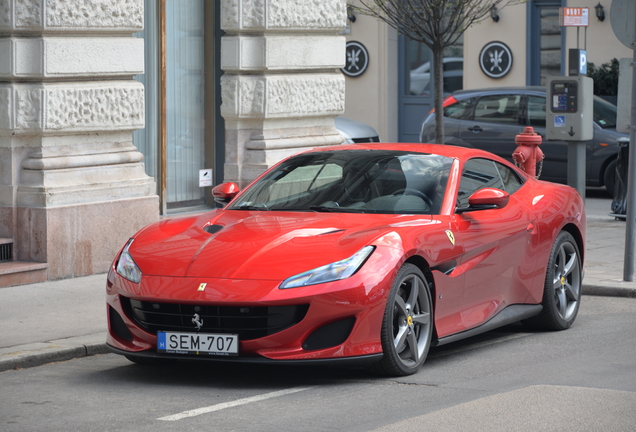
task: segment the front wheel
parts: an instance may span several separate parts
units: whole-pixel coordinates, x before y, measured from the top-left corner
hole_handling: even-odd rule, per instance
[[[432,303],[430,289],[425,277],[416,265],[406,264],[399,270],[392,286],[385,311],[381,333],[381,338],[384,355],[381,361],[373,366],[376,371],[393,376],[403,376],[416,373],[424,362],[429,350],[432,336],[433,322]]]
[[[539,315],[524,321],[524,324],[537,328],[547,330],[563,330],[569,328],[575,320],[580,306],[582,278],[582,270],[578,246],[572,235],[563,230],[557,237],[552,249],[548,263],[546,275],[542,305],[543,309]]]

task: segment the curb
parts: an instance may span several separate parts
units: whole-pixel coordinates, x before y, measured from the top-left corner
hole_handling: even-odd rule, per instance
[[[29,368],[55,362],[65,361],[83,357],[91,356],[110,352],[106,346],[106,332],[99,334],[63,339],[42,343],[35,343],[5,348],[0,348],[0,372],[15,369]]]
[[[598,284],[599,285],[593,284],[586,285],[584,284],[581,291],[582,295],[601,296],[613,297],[632,298],[636,298],[636,288],[616,286],[610,286]]]

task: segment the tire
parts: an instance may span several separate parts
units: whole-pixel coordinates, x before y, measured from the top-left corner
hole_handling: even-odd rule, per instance
[[[523,321],[523,324],[535,329],[556,331],[568,329],[573,323],[577,315],[580,306],[581,296],[582,272],[579,249],[572,235],[565,231],[561,231],[557,237],[551,251],[547,269],[542,303],[543,309],[539,315]]]
[[[381,339],[384,355],[382,360],[372,366],[374,371],[385,375],[396,376],[404,376],[416,373],[425,361],[431,344],[433,325],[433,312],[430,288],[423,274],[415,265],[405,264],[399,271],[394,281],[390,292],[385,310],[381,332]]]
[[[615,158],[607,167],[604,173],[604,184],[606,189],[610,196],[614,197],[615,186],[616,176],[616,169],[617,161]]]

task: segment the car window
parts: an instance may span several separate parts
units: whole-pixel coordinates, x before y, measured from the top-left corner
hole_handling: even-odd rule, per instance
[[[518,124],[519,108],[521,97],[520,95],[492,95],[482,97],[477,103],[475,109],[474,117],[475,121],[493,122],[509,124]]]
[[[514,170],[498,162],[494,162],[495,165],[498,171],[503,184],[503,190],[510,194],[515,193],[523,184],[521,178],[516,174]]]
[[[469,197],[478,190],[485,188],[494,188],[502,190],[512,194],[518,190],[522,185],[522,181],[513,170],[500,163],[488,159],[480,158],[474,158],[466,162],[462,175],[458,194],[457,205],[460,207],[467,207]]]
[[[394,151],[345,150],[334,152],[319,152],[303,154],[290,158],[256,182],[228,209],[234,210],[320,211],[342,213],[417,214],[439,214],[453,159],[437,155]]]
[[[471,103],[470,99],[462,100],[448,106],[444,107],[443,112],[445,117],[456,119],[464,118],[467,113]]]
[[[617,107],[614,105],[600,98],[595,97],[593,103],[593,120],[602,128],[615,128],[617,119]]]
[[[463,72],[463,61],[448,61],[444,63],[443,64],[443,70],[445,71],[458,70],[462,70]]]
[[[528,125],[536,127],[546,127],[546,101],[545,97],[535,96],[529,96],[527,102],[527,107]]]

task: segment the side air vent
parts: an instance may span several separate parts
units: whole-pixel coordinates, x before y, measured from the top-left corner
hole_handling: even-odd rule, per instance
[[[312,333],[305,341],[302,345],[302,348],[306,350],[318,350],[333,347],[344,343],[349,336],[355,322],[354,316],[346,319],[325,325]]]

